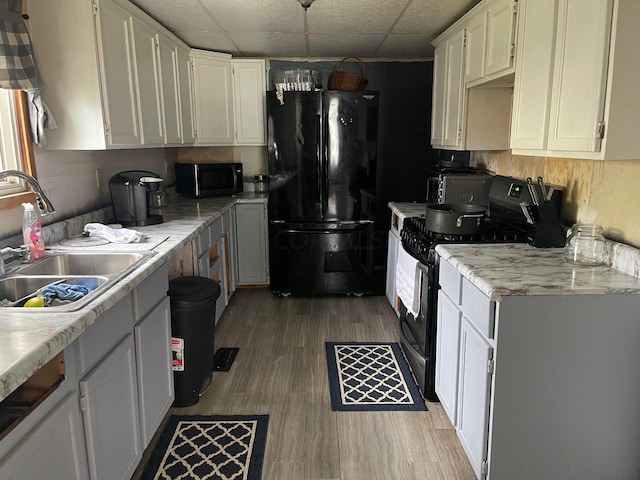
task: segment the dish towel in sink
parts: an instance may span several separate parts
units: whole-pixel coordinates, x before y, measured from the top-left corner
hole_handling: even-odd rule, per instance
[[[47,305],[49,305],[56,298],[63,300],[67,300],[74,301],[78,300],[91,292],[92,289],[83,285],[74,285],[62,283],[62,284],[49,285],[41,289],[40,295],[44,297]]]
[[[89,233],[93,237],[102,237],[113,243],[140,243],[147,239],[147,235],[137,231],[125,228],[121,228],[115,229],[103,224],[97,223],[89,223],[84,226],[84,231]]]
[[[401,246],[398,250],[398,254],[396,266],[396,293],[409,313],[415,317],[419,314],[420,306],[421,274],[417,267],[418,261],[408,253]]]

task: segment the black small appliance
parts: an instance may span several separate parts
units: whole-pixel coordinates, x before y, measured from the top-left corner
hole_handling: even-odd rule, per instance
[[[113,206],[115,222],[127,226],[141,226],[158,224],[163,222],[163,217],[159,215],[153,215],[149,213],[149,193],[159,191],[159,186],[163,179],[153,172],[132,170],[118,173],[110,178],[109,185]]]
[[[175,163],[176,183],[176,189],[177,193],[196,198],[223,196],[228,196],[243,192],[243,163]]]

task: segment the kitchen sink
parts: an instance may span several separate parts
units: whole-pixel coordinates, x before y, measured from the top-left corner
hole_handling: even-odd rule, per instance
[[[44,258],[27,265],[12,265],[7,276],[0,278],[0,307],[22,307],[25,300],[16,301],[34,293],[41,288],[52,283],[62,283],[74,285],[84,285],[91,289],[90,293],[75,301],[55,303],[44,308],[30,308],[28,312],[76,311],[80,309],[152,256],[153,252],[54,252],[48,253]]]
[[[78,300],[74,302],[47,308],[55,308],[73,306],[73,310],[79,308],[93,298],[95,294],[102,290],[101,287],[109,282],[108,278],[104,276],[87,276],[65,277],[46,275],[16,275],[0,279],[0,299],[14,303],[12,305],[0,305],[0,306],[19,307],[23,306],[27,296],[34,294],[43,287],[55,283],[63,283],[73,285],[82,285],[91,289],[90,293]]]
[[[102,252],[98,253],[88,252],[57,252],[48,255],[32,264],[20,269],[20,274],[35,275],[55,275],[59,276],[70,275],[116,275],[128,270],[149,257],[148,253],[114,252]]]

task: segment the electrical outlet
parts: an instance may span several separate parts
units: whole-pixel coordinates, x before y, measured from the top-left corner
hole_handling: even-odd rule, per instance
[[[96,178],[96,182],[98,190],[101,190],[103,186],[103,174],[102,169],[97,169],[95,170]]]

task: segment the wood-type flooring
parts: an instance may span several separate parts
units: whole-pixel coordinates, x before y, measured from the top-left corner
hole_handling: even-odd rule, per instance
[[[262,480],[471,480],[475,477],[450,422],[439,403],[427,403],[428,412],[335,412],[331,410],[324,344],[328,341],[399,341],[398,320],[385,297],[275,297],[266,289],[237,289],[216,328],[215,347],[239,347],[239,352],[229,372],[215,372],[211,385],[195,406],[171,409],[171,414],[269,414],[270,418]],[[149,448],[141,467],[151,453]]]

